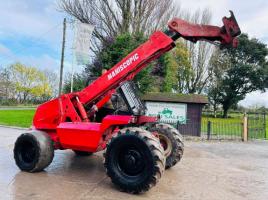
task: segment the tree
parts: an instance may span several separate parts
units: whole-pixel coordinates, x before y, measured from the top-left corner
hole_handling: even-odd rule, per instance
[[[164,78],[162,91],[165,92],[173,92],[174,89],[177,88],[178,79],[176,71],[178,71],[178,66],[175,60],[172,55],[172,53],[167,53],[169,54],[164,55],[164,67],[165,65],[164,74]]]
[[[118,36],[128,34],[133,37],[139,36],[143,39],[148,37],[153,31],[166,27],[169,19],[175,16],[183,18],[194,23],[208,24],[211,20],[211,13],[208,9],[196,11],[194,14],[179,12],[180,8],[176,6],[173,0],[114,0],[60,0],[59,6],[62,10],[81,22],[95,25],[91,47],[95,55],[92,63],[86,67],[86,71],[92,76],[99,76],[102,68],[109,68],[121,60],[125,55],[124,47],[128,53],[130,44],[126,41],[120,51],[114,51],[110,49],[114,53],[108,54],[106,50],[108,46],[113,44],[115,40],[118,40]],[[202,93],[208,81],[209,76],[208,69],[212,50],[212,46],[205,42],[199,42],[195,44],[186,41],[187,51],[184,50],[184,55],[189,54],[191,59],[188,60],[189,56],[187,55],[186,60],[174,60],[171,54],[161,57],[158,62],[154,62],[155,67],[147,68],[141,72],[136,79],[139,83],[143,92],[150,91],[172,91],[187,93]],[[151,75],[154,75],[155,82],[153,87],[145,88],[151,84],[149,80]],[[180,70],[176,70],[177,75],[171,72],[180,66]],[[185,66],[183,66],[179,63],[176,66],[175,62],[180,62],[184,62]],[[189,66],[189,60],[191,64],[191,69]],[[115,53],[119,53],[117,58]],[[168,64],[169,62],[169,66],[164,66]]]
[[[59,8],[81,22],[95,25],[95,29],[93,33],[93,41],[91,44],[95,46],[91,49],[97,52],[100,50],[101,45],[107,42],[109,43],[109,39],[125,33],[135,34],[140,33],[144,33],[147,35],[158,29],[165,27],[168,20],[176,14],[179,13],[179,7],[175,5],[173,0],[99,0],[59,0]]]
[[[7,102],[8,100],[14,96],[14,84],[12,82],[10,71],[8,68],[1,68],[0,71],[0,86],[1,84],[0,91],[0,97]]]
[[[56,73],[53,71],[46,69],[42,71],[44,74],[46,78],[46,80],[48,84],[51,89],[51,95],[52,97],[56,97],[58,94],[59,77],[58,77],[57,73]]]
[[[46,101],[50,99],[52,95],[52,90],[48,81],[48,79],[44,72],[39,71],[38,74],[38,80],[36,80],[37,83],[33,85],[29,93],[35,97],[39,97],[40,98],[42,102]]]
[[[15,88],[19,102],[24,103],[29,95],[33,86],[35,80],[38,75],[38,70],[32,67],[31,68],[24,65],[20,63],[16,63],[12,65],[11,64],[10,68],[12,76],[13,81],[14,79]]]
[[[87,84],[87,79],[83,74],[82,72],[82,74],[78,73],[76,73],[75,75],[74,73],[73,80],[73,91],[76,92],[81,90],[85,88]],[[65,79],[64,87],[63,88],[63,92],[66,93],[70,93],[71,89],[71,74],[68,74]]]
[[[265,87],[267,87],[267,74],[264,73],[267,68],[267,63],[266,58],[268,54],[268,50],[265,44],[262,43],[255,38],[251,39],[246,34],[242,34],[239,38],[239,45],[237,49],[229,48],[221,51],[217,59],[212,62],[213,66],[219,66],[224,67],[225,70],[219,75],[216,74],[214,69],[215,81],[219,84],[215,87],[220,96],[218,100],[222,106],[224,111],[223,117],[227,118],[228,111],[232,106],[237,105],[237,103],[245,98],[246,94],[258,90],[265,91]]]
[[[57,76],[54,72],[47,70],[42,71],[37,68],[24,65],[20,63],[15,63],[10,66],[0,69],[0,96],[1,104],[9,105],[13,104],[22,103],[41,103],[48,100],[56,94],[53,89],[57,83]]]
[[[29,67],[24,65],[20,63],[16,63],[11,65],[9,69],[10,71],[10,76],[15,89],[16,95],[17,98],[20,103],[24,103],[29,99],[32,97],[36,97],[41,99],[42,100],[47,100],[51,97],[52,93],[51,88],[47,80],[47,76],[41,71],[34,67]]]
[[[103,45],[103,46],[101,50],[92,64],[88,65],[85,70],[86,74],[88,74],[88,77],[97,77],[101,75],[102,68],[103,69],[107,69],[107,70],[111,68],[125,57],[142,43],[146,40],[143,36],[143,34],[130,35],[129,33],[128,33],[117,36],[114,40],[110,40],[109,44]],[[152,79],[148,78],[151,73],[152,67],[148,67],[143,70],[135,77],[134,81],[136,82],[140,89],[142,93],[146,92],[151,90],[152,83]]]
[[[208,82],[209,76],[210,74],[208,73],[209,69],[209,61],[212,55],[213,50],[213,46],[207,42],[200,41],[195,44],[191,42],[185,41],[186,45],[190,54],[190,58],[192,69],[191,75],[189,79],[186,79],[187,83],[187,93],[196,93],[201,94],[203,91]],[[187,13],[182,14],[181,17],[193,23],[200,24],[209,24],[211,21],[211,12],[208,8],[203,10],[198,10],[191,15],[192,14],[185,12]]]
[[[163,56],[164,60],[163,67],[164,65],[164,74],[163,87],[162,91],[165,92],[174,92],[183,93],[187,92],[188,88],[189,80],[192,75],[192,70],[190,61],[189,52],[186,47],[182,42],[177,42],[175,47],[172,51],[168,53]]]
[[[221,57],[222,55],[220,51],[220,49],[215,49],[210,61],[209,76],[209,82],[207,86],[207,91],[209,103],[212,107],[213,108],[214,116],[215,118],[218,109],[220,105],[221,95],[220,97],[221,87],[222,81],[221,81],[224,74],[227,69],[228,64],[225,62],[229,61]]]

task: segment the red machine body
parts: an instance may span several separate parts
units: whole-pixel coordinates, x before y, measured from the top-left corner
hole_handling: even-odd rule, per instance
[[[166,33],[159,31],[152,34],[148,41],[141,45],[108,71],[87,87],[80,92],[65,94],[57,98],[43,104],[38,107],[33,120],[33,128],[47,132],[55,144],[55,148],[62,149],[71,149],[92,152],[103,150],[106,146],[106,142],[110,139],[112,134],[117,132],[118,128],[124,126],[140,125],[158,121],[157,117],[139,116],[108,115],[104,117],[101,123],[94,122],[89,120],[91,114],[98,111],[110,98],[117,88],[126,81],[132,80],[149,62],[158,58],[166,52],[175,47],[174,41],[181,37],[194,42],[201,40],[218,41],[223,45],[230,45],[237,46],[236,36],[240,35],[240,30],[232,13],[230,18],[223,18],[224,27],[219,27],[204,25],[197,25],[189,23],[179,19],[173,19],[169,24],[169,31]]]

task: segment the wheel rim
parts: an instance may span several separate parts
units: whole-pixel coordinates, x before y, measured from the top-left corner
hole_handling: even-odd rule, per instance
[[[159,134],[159,139],[162,146],[164,150],[164,155],[167,157],[171,154],[172,150],[172,144],[169,138],[166,136],[160,133]]]
[[[126,147],[119,153],[118,158],[118,168],[127,175],[130,176],[136,176],[142,173],[145,167],[145,162],[143,154],[136,148],[134,147]]]
[[[20,144],[20,148],[18,152],[18,157],[19,155],[20,160],[27,164],[32,164],[30,163],[34,162],[36,155],[36,151],[35,147],[33,143],[28,141],[25,141]]]

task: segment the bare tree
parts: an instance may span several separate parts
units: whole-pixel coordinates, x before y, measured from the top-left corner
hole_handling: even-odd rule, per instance
[[[192,68],[192,74],[188,84],[188,93],[198,93],[198,94],[202,93],[205,87],[208,82],[210,76],[209,69],[210,61],[213,51],[213,47],[210,43],[200,41],[196,44],[194,44],[190,42],[186,42],[186,45],[190,53],[190,56]],[[203,10],[198,10],[194,13],[193,14],[187,13],[182,14],[181,17],[193,23],[202,24],[209,24],[211,21],[211,13],[209,9],[205,9]]]
[[[58,87],[57,87],[59,83],[59,78],[57,74],[57,73],[54,72],[47,69],[46,69],[42,71],[46,77],[46,80],[49,85],[50,89],[51,87],[52,93],[52,97],[56,97],[58,94]]]
[[[7,101],[9,99],[14,97],[14,86],[11,80],[11,73],[9,69],[7,68],[0,68],[0,96],[2,99]]]
[[[220,87],[222,83],[221,78],[222,77],[224,76],[226,69],[227,64],[223,62],[229,62],[225,59],[219,57],[222,57],[218,48],[215,48],[210,60],[209,75],[209,80],[206,88],[208,97],[209,103],[213,110],[214,117],[216,118],[217,116],[217,111],[220,105],[220,95],[221,89]]]
[[[98,47],[102,44],[106,42],[109,38],[113,38],[119,34],[124,33],[143,33],[147,35],[158,29],[160,29],[166,26],[168,20],[179,13],[179,7],[174,4],[173,0],[99,0],[59,0],[59,8],[83,23],[87,23],[95,25],[95,29],[93,35],[94,39],[92,45],[94,45],[93,49],[98,51]]]

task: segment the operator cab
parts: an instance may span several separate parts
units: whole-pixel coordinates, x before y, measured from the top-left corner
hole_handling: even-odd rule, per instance
[[[134,115],[136,116],[145,115],[146,111],[146,107],[140,98],[137,91],[137,87],[133,81],[128,81],[124,83],[117,89],[117,93],[113,95],[110,102],[109,102],[96,113],[95,121],[97,122],[101,122],[103,118],[107,115]]]

